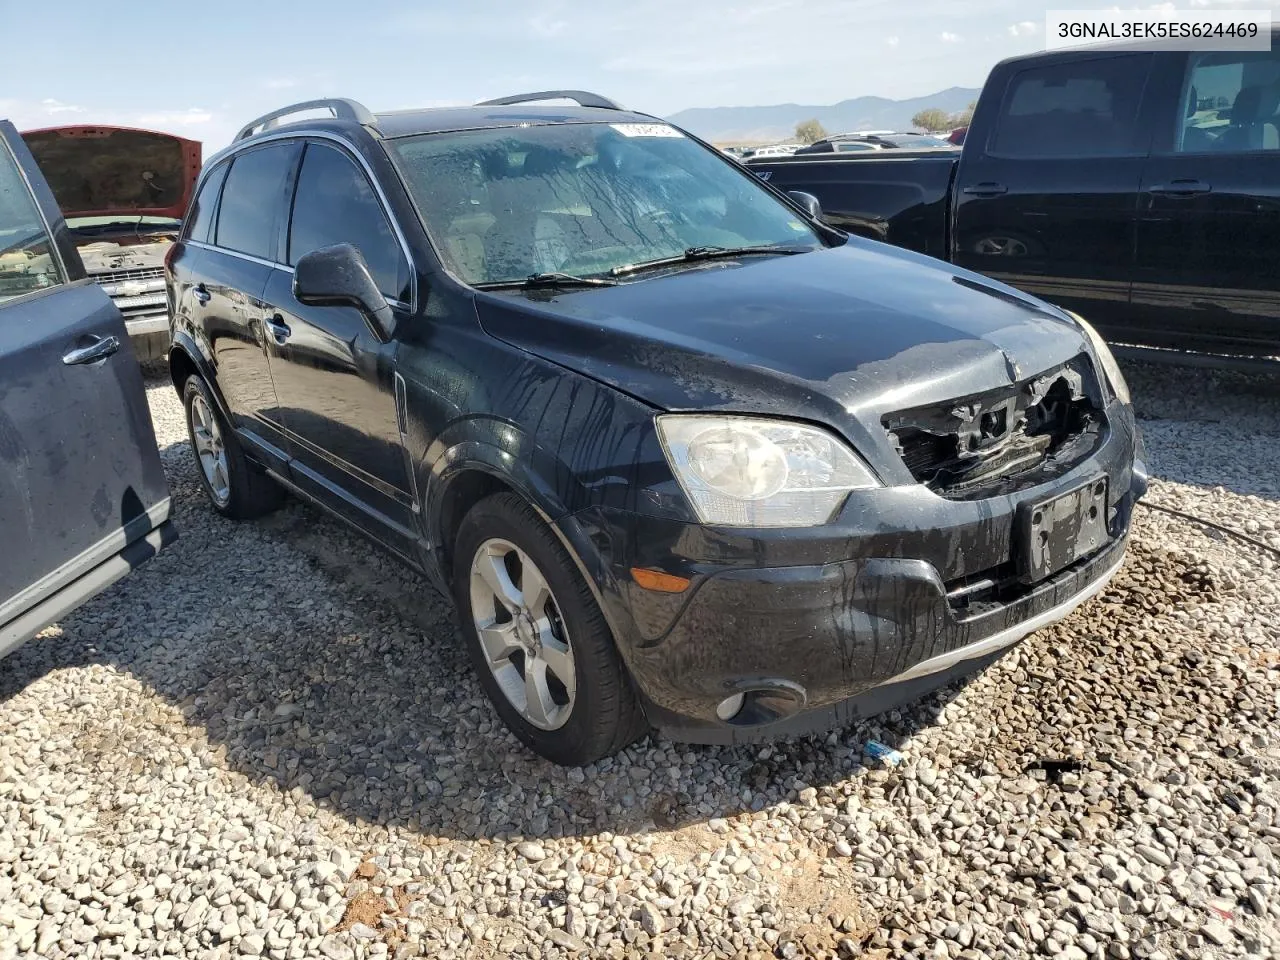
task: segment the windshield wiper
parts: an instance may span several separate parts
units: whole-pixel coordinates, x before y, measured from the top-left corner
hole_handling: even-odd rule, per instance
[[[730,258],[747,255],[789,255],[809,252],[815,248],[772,245],[729,247],[715,246],[698,246],[687,248],[682,254],[616,266],[611,269],[611,275],[617,277],[648,269],[691,262],[721,258]]]
[[[141,223],[135,220],[119,220],[102,223],[75,225],[68,225],[73,232],[83,234],[94,234],[130,230],[140,234],[153,231],[160,231],[177,229],[182,225],[180,220],[166,220],[162,222]]]
[[[612,279],[597,277],[583,277],[561,272],[534,273],[522,280],[491,281],[474,284],[475,288],[483,290],[510,289],[532,289],[544,287],[571,287],[575,286],[588,287],[615,286],[618,282]]]

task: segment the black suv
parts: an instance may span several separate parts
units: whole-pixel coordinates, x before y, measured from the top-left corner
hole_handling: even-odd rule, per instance
[[[782,195],[716,150],[665,123],[589,93],[556,91],[455,107],[376,115],[348,100],[301,103],[256,120],[206,166],[168,269],[174,384],[182,395],[204,487],[218,512],[244,519],[271,509],[285,487],[345,519],[452,594],[478,676],[504,722],[531,748],[560,763],[582,763],[618,750],[653,726],[682,739],[716,743],[816,729],[881,710],[988,660],[1098,591],[1122,561],[1132,506],[1147,482],[1127,388],[1106,347],[1083,320],[987,279],[902,250],[847,236],[821,223],[812,197]]]

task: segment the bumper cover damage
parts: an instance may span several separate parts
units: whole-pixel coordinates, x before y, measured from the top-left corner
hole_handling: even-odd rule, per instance
[[[935,570],[926,562],[898,559],[874,559],[813,567],[781,568],[727,573],[709,579],[691,601],[676,631],[663,646],[679,657],[672,674],[688,678],[683,690],[672,690],[661,704],[651,702],[650,720],[676,739],[695,742],[733,743],[828,729],[874,715],[987,664],[1035,630],[1061,619],[1103,589],[1122,562],[1126,541],[1120,538],[1089,558],[1035,586],[1016,601],[963,620],[953,610]],[[713,707],[735,692],[745,694],[741,711],[726,723],[717,719]],[[697,641],[708,618],[741,644],[704,644]]]
[[[1123,559],[1134,505],[1147,489],[1145,452],[1130,415],[1113,404],[1092,452],[1047,482],[982,499],[948,498],[921,485],[868,491],[850,499],[837,520],[825,528],[779,531],[712,529],[696,525],[587,510],[569,519],[596,562],[585,566],[610,573],[596,584],[651,724],[679,741],[734,743],[830,729],[883,711],[987,665],[1031,632],[1058,620],[1103,589]],[[1049,503],[1072,497],[1082,489],[1099,495],[1078,500],[1083,511],[1098,507],[1099,521],[1069,554],[1038,570],[1026,562],[1036,549],[1034,518]],[[684,594],[661,594],[638,587],[627,572],[634,567],[664,570],[692,581]]]

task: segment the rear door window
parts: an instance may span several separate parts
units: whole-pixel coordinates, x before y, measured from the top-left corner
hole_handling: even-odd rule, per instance
[[[187,238],[193,240],[203,242],[209,242],[220,190],[228,172],[229,164],[224,162],[213,169],[206,179],[187,216],[188,229]]]
[[[342,151],[322,144],[312,143],[307,146],[297,184],[289,233],[288,261],[291,266],[304,254],[339,243],[349,243],[361,253],[381,293],[388,298],[404,301],[409,299],[409,272],[401,248],[377,197],[365,174]]]
[[[1183,108],[1175,148],[1176,152],[1237,154],[1264,151],[1280,153],[1280,48],[1267,51],[1194,53],[1190,55],[1182,100]]]
[[[1011,158],[1081,158],[1132,155],[1146,152],[1138,121],[1139,109],[1151,61],[1151,54],[1134,54],[1082,60],[1070,60],[1020,70],[1010,80],[997,124],[987,148],[990,155]]]
[[[0,303],[27,294],[57,286],[65,282],[65,277],[43,220],[13,156],[4,142],[0,141]]]
[[[284,204],[286,183],[296,156],[297,145],[293,143],[272,144],[237,155],[227,175],[218,211],[216,244],[221,247],[269,260],[276,260],[277,217]]]

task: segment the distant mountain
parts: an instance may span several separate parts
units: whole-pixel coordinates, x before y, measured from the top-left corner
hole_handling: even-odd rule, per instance
[[[767,106],[698,108],[687,109],[668,117],[672,122],[709,141],[778,141],[792,137],[797,123],[815,117],[830,134],[863,129],[911,130],[911,117],[923,109],[935,107],[950,113],[960,112],[980,95],[978,89],[954,87],[928,96],[903,100],[869,96],[854,98],[831,105],[814,105],[784,104]]]

